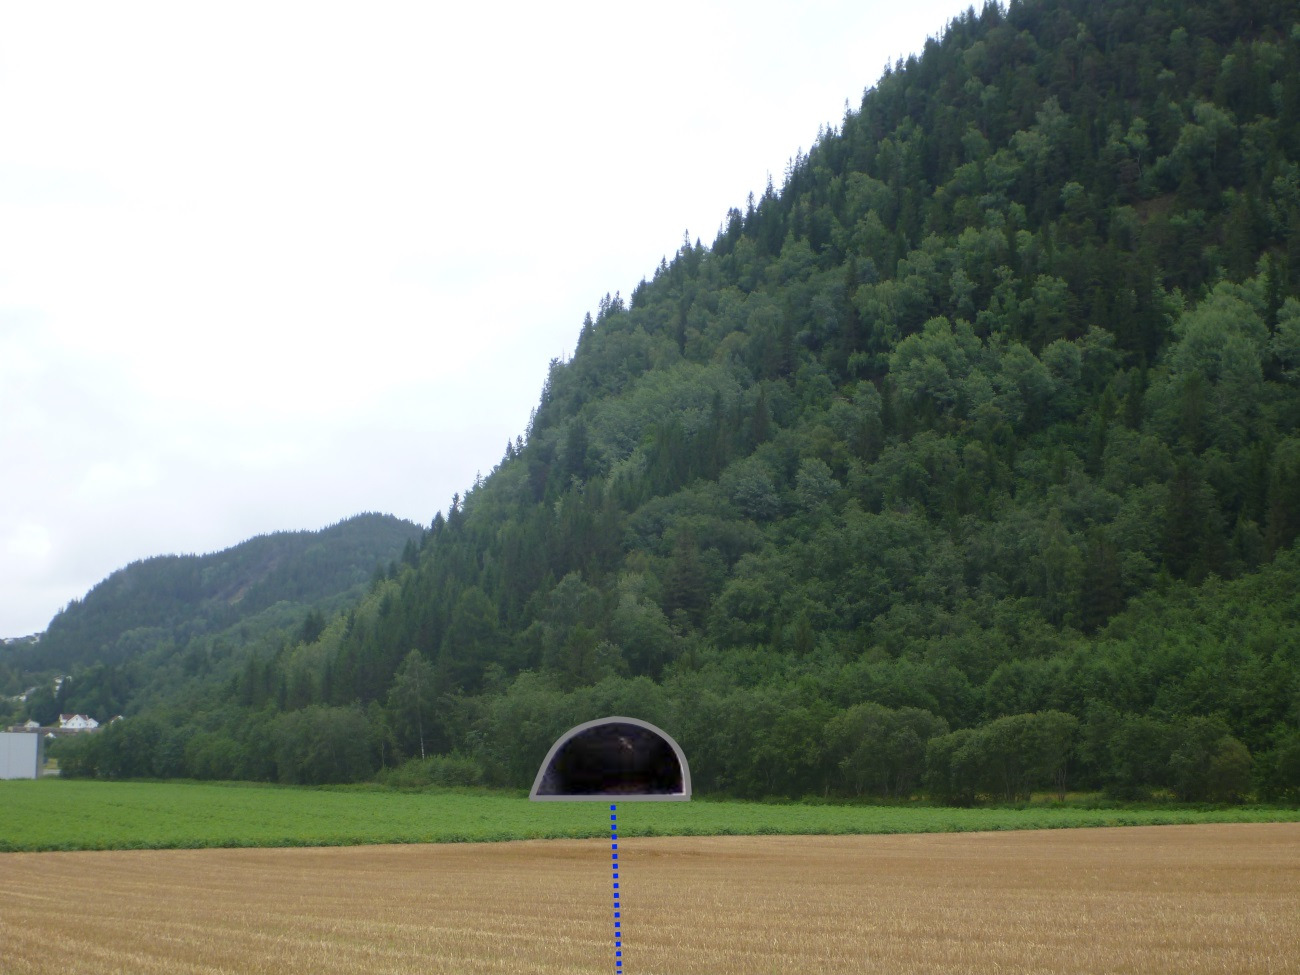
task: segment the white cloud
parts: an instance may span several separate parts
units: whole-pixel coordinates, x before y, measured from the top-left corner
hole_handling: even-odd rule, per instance
[[[38,567],[48,559],[53,548],[47,529],[43,526],[24,521],[16,526],[4,543],[4,549],[7,555],[27,562]]]

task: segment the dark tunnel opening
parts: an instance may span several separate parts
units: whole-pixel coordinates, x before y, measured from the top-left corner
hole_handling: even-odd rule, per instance
[[[575,729],[554,748],[535,785],[533,798],[614,796],[624,798],[636,797],[687,798],[689,777],[679,752],[669,740],[655,729],[624,719],[609,719]]]

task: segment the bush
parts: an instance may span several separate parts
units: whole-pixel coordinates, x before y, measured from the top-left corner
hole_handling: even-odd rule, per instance
[[[100,741],[98,735],[77,735],[59,739],[52,743],[48,753],[50,758],[57,758],[61,777],[68,778],[93,778],[98,774],[101,755]]]
[[[1246,746],[1228,733],[1227,727],[1221,720],[1212,718],[1191,718],[1178,727],[1180,742],[1170,755],[1169,764],[1170,782],[1178,799],[1185,802],[1238,802],[1243,800],[1251,784],[1252,758]]]
[[[445,754],[422,759],[412,759],[395,768],[382,770],[376,778],[380,783],[396,788],[423,788],[429,786],[475,786],[483,784],[484,776],[482,767],[472,758],[458,753]]]
[[[313,706],[280,715],[271,724],[278,781],[288,784],[335,784],[363,781],[374,772],[372,732],[365,715],[359,708]]]
[[[1272,749],[1262,755],[1257,770],[1259,776],[1261,796],[1267,800],[1300,803],[1300,733],[1293,733],[1282,740]]]

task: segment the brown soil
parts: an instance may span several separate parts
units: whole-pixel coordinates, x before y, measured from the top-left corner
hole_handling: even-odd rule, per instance
[[[621,841],[626,971],[630,975],[750,975],[754,973],[1069,973],[1198,972],[1300,973],[1300,823],[910,836],[654,838]],[[545,841],[520,843],[327,849],[0,854],[0,971],[6,975],[201,973],[340,973],[613,973],[614,967],[609,845],[601,841]]]

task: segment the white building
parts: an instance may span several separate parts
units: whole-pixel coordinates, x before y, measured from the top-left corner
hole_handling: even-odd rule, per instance
[[[43,740],[40,734],[3,732],[0,736],[0,779],[35,779],[40,777],[43,760]]]
[[[60,730],[73,732],[93,730],[99,728],[99,723],[91,717],[81,714],[59,714],[59,726]]]

